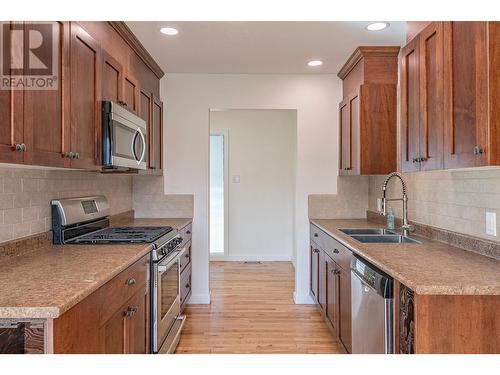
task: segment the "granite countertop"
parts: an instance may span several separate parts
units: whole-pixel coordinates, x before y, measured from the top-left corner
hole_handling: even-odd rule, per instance
[[[383,225],[371,222],[365,219],[345,220],[341,219],[323,220],[316,220],[312,219],[311,222],[335,238],[363,258],[416,292],[417,294],[438,295],[500,295],[500,261],[439,242],[428,240],[421,244],[385,244],[362,243],[339,231],[338,228],[383,227]]]
[[[151,244],[144,244],[98,245],[50,245],[21,256],[13,257],[0,262],[0,319],[5,318],[33,319],[42,318],[56,318],[72,307],[145,255],[151,250]],[[179,229],[190,223],[192,219],[139,219],[123,218],[112,222],[113,226],[121,225],[128,226],[170,226]]]

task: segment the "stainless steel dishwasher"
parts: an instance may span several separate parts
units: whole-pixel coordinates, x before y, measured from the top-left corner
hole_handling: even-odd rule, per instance
[[[352,354],[388,354],[393,353],[393,281],[392,278],[364,260],[354,256],[352,263],[351,272],[352,350]]]

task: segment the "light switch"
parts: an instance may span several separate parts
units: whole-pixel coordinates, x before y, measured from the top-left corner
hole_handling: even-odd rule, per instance
[[[486,212],[486,234],[489,235],[495,236],[497,235],[496,230],[496,213],[492,212]]]
[[[233,175],[232,180],[233,183],[240,183],[240,176],[238,175]]]

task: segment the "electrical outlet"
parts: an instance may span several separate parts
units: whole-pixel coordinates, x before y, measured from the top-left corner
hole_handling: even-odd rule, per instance
[[[486,212],[486,234],[489,235],[495,236],[497,235],[496,228],[496,213],[492,212]]]

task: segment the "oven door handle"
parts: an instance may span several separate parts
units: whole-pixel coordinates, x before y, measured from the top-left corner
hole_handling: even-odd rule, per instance
[[[178,251],[175,251],[167,257],[168,258],[159,262],[157,267],[158,269],[158,274],[160,275],[167,271],[178,259],[180,254],[180,251],[176,250]]]

